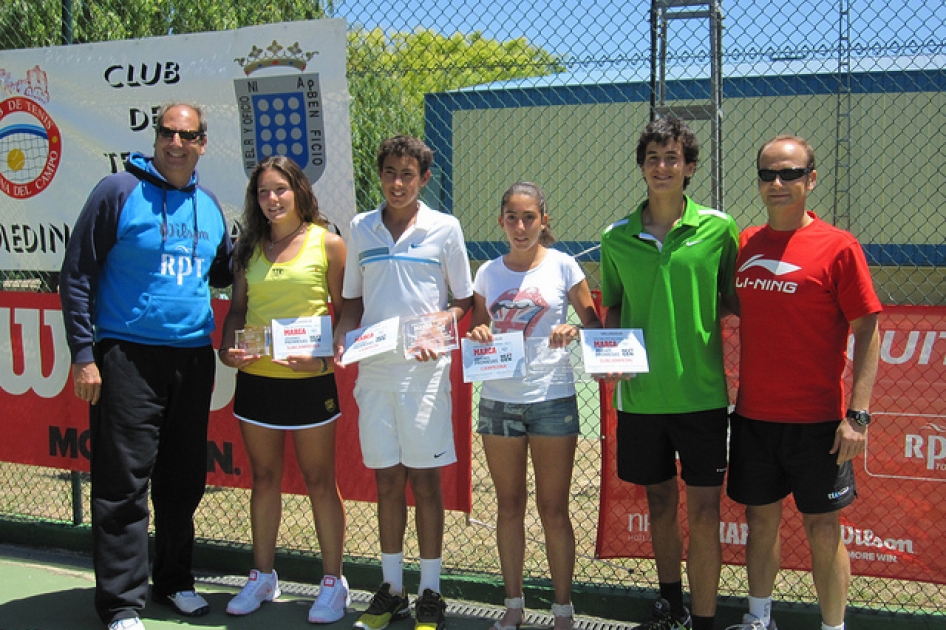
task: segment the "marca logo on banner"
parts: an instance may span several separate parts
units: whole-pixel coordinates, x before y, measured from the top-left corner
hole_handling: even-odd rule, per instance
[[[324,173],[326,163],[324,119],[319,73],[295,74],[238,79],[234,83],[241,123],[241,152],[245,171],[248,177],[259,161],[274,155],[281,155],[293,159],[304,171],[311,183],[315,183]],[[247,76],[258,70],[275,67],[289,67],[304,71],[307,62],[316,52],[302,52],[297,42],[286,49],[275,41],[265,50],[254,47],[246,58],[237,59]]]

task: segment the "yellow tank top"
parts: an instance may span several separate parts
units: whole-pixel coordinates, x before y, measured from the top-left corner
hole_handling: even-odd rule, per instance
[[[304,242],[298,254],[289,262],[271,263],[259,247],[250,259],[246,272],[248,305],[245,326],[250,327],[270,326],[273,319],[321,315],[327,315],[329,298],[327,279],[328,262],[324,247],[326,229],[314,224],[309,224]],[[243,369],[246,373],[275,378],[302,378],[313,377],[312,373],[296,372],[286,367],[272,363],[269,356],[264,357]]]

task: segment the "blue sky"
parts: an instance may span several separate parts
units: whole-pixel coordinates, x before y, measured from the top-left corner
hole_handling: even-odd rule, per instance
[[[480,32],[489,37],[502,40],[523,37],[551,52],[566,56],[574,65],[572,69],[599,69],[632,63],[648,63],[650,46],[649,23],[649,3],[645,0],[560,0],[554,3],[541,0],[437,0],[407,4],[381,2],[377,0],[343,0],[336,3],[335,15],[371,28],[379,26],[388,31],[407,31],[422,26],[446,34]],[[838,39],[838,0],[793,0],[778,2],[771,0],[723,0],[725,53],[741,52],[762,55],[806,48],[809,55],[834,57]],[[872,47],[875,54],[888,44],[905,45],[946,41],[946,0],[846,0],[851,8],[851,39],[853,46]],[[670,34],[672,52],[699,54],[708,51],[708,28],[705,20],[671,23]]]

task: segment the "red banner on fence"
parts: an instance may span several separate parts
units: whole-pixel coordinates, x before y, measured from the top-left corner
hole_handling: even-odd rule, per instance
[[[850,553],[854,574],[946,584],[946,555],[941,553],[946,540],[946,307],[890,307],[880,316],[881,358],[871,407],[874,418],[869,430],[865,456],[857,462],[857,501],[841,512],[842,536]],[[616,475],[615,413],[612,406],[611,387],[602,387],[602,493],[596,551],[597,557],[653,557],[645,492],[643,488],[621,481]],[[782,529],[782,568],[810,570],[810,558],[800,515],[790,498],[785,502]],[[742,507],[723,496],[720,532],[724,563],[743,564],[747,529]],[[738,319],[725,321],[727,368],[733,401],[738,375]],[[686,496],[681,482],[681,497]]]
[[[3,438],[0,442],[0,461],[88,472],[90,452],[87,405],[73,395],[70,354],[67,346],[59,297],[55,294],[0,292],[0,403],[3,409]],[[251,468],[243,446],[238,424],[232,413],[232,400],[235,383],[235,370],[218,363],[208,437],[208,485],[249,488],[251,484]],[[358,437],[358,409],[352,393],[358,367],[354,366],[336,371],[342,415],[338,420],[336,468],[339,487],[344,499],[377,501],[374,473],[363,466]],[[458,462],[442,470],[445,508],[467,513],[471,511],[471,419],[472,387],[463,383],[460,357],[456,355],[451,370],[454,432]],[[306,491],[291,445],[287,443],[282,490],[304,495]],[[221,323],[227,312],[229,301],[214,301],[215,318]],[[219,347],[219,329],[213,342]]]

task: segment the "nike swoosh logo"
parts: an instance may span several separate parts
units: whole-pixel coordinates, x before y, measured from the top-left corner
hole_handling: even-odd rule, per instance
[[[702,242],[706,239],[700,239],[698,240],[690,241],[686,241],[685,246],[690,247]]]
[[[439,458],[444,455],[445,455],[447,451],[445,451],[438,453],[434,454],[434,458]]]

